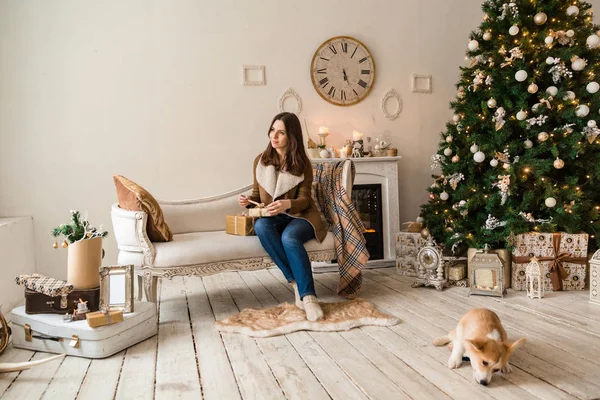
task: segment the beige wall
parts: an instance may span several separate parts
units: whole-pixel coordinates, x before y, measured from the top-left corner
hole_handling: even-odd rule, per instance
[[[111,228],[109,206],[116,198],[111,176],[120,173],[143,185],[158,198],[175,199],[202,197],[235,189],[250,182],[252,158],[266,146],[266,126],[277,111],[278,97],[290,86],[301,95],[304,107],[301,115],[314,135],[319,124],[330,127],[329,144],[341,145],[355,129],[372,136],[388,129],[403,158],[400,163],[401,221],[414,219],[426,198],[431,154],[436,150],[438,135],[450,114],[449,107],[470,31],[481,22],[480,0],[399,0],[395,1],[333,0],[178,1],[156,0],[94,1],[0,0],[0,216],[32,215],[38,271],[62,278],[66,277],[66,251],[52,249],[51,228],[68,220],[70,208],[88,212],[91,222]],[[354,107],[336,107],[323,101],[312,88],[308,69],[314,51],[325,39],[338,35],[350,35],[364,42],[374,55],[377,67],[376,85],[367,99]],[[400,92],[404,105],[400,118],[393,122],[384,119],[380,109],[381,96],[391,87]],[[242,64],[266,64],[267,87],[241,86]],[[434,93],[429,95],[410,92],[410,73],[433,74]],[[112,235],[105,243],[108,264],[116,259],[116,247]]]

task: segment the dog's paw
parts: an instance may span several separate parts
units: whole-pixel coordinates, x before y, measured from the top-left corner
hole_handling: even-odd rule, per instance
[[[452,369],[455,369],[460,367],[462,363],[462,357],[450,357],[448,361],[448,367]]]
[[[512,372],[512,368],[510,364],[507,363],[503,368],[502,366],[501,372],[504,373],[508,373]]]

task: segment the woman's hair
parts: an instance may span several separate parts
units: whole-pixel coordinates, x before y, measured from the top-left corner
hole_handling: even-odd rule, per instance
[[[294,113],[285,112],[275,115],[269,126],[268,135],[275,121],[281,120],[285,126],[288,143],[284,165],[283,165],[278,153],[272,146],[270,141],[261,158],[262,165],[273,165],[279,171],[284,170],[296,176],[304,174],[305,168],[310,162],[305,150],[303,143],[302,130],[300,122],[298,118]]]

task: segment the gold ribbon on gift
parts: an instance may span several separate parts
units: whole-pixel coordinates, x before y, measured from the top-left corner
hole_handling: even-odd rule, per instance
[[[408,232],[414,233],[418,233],[422,231],[423,227],[423,223],[419,222],[411,221],[406,222],[402,223],[402,225],[407,225],[406,230]]]
[[[561,234],[559,233],[553,233],[552,242],[555,256],[551,257],[537,257],[537,261],[550,261],[550,265],[549,267],[551,280],[554,291],[563,291],[563,286],[562,281],[569,276],[562,263],[566,262],[580,264],[587,264],[587,257],[573,257],[572,254],[567,252],[559,253]],[[533,257],[523,256],[517,256],[513,255],[512,257],[513,263],[529,263]]]

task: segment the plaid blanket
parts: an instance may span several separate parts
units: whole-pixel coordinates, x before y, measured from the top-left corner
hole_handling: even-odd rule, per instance
[[[318,163],[314,168],[315,199],[328,225],[328,230],[334,233],[335,247],[339,268],[340,278],[337,290],[339,295],[352,298],[358,294],[362,281],[362,269],[370,257],[363,234],[365,228],[350,198],[343,185],[342,176],[344,161],[334,163]],[[355,171],[354,163],[352,163],[352,182],[354,181]]]

